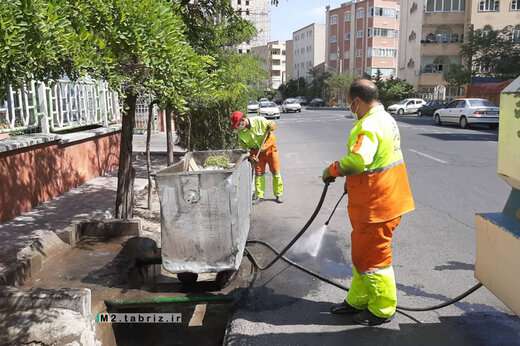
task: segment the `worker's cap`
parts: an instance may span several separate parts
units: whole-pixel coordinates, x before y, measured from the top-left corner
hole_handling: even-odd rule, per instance
[[[238,128],[241,121],[244,117],[244,115],[243,113],[239,111],[236,111],[232,113],[230,118],[231,122],[231,125],[233,129],[237,129]]]

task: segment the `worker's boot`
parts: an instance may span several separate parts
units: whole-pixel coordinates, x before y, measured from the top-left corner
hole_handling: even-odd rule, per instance
[[[386,318],[382,318],[377,316],[373,314],[368,310],[365,310],[353,316],[353,321],[358,324],[368,326],[375,326],[390,322],[393,318],[395,316],[391,316]]]
[[[343,301],[343,302],[339,304],[335,304],[330,308],[330,312],[333,314],[339,314],[350,315],[357,314],[362,312],[362,310],[357,309],[348,304],[347,302]]]
[[[275,201],[280,204],[284,203],[283,202],[283,200],[282,196],[276,196]]]

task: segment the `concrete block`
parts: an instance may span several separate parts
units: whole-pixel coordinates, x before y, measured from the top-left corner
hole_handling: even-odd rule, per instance
[[[62,230],[57,233],[58,237],[64,242],[73,247],[80,241],[81,235],[80,236],[79,231],[78,224],[81,222],[73,222],[70,226]]]
[[[101,220],[85,221],[81,222],[76,225],[76,232],[81,238],[86,237],[99,237],[105,239],[126,236],[139,236],[141,229],[141,223],[139,219],[131,220],[126,220],[112,219],[110,220]]]
[[[476,239],[477,249],[476,253],[475,276],[482,283],[506,305],[516,314],[520,317],[520,223],[513,219],[507,217],[501,213],[492,213],[488,214],[476,214]]]
[[[63,253],[69,250],[70,246],[64,242],[52,231],[44,231],[38,230],[31,235],[34,239],[31,244],[23,248],[17,253],[16,260],[13,264],[3,269],[0,273],[0,284],[5,285],[22,285],[28,279],[40,271],[47,260],[52,257]]]
[[[91,290],[86,288],[70,288],[48,289],[39,288],[25,289],[21,289],[10,286],[4,286],[0,288],[0,304],[2,310],[15,311],[20,311],[34,309],[53,309],[53,308],[70,310],[79,313],[82,317],[91,317]]]
[[[42,309],[37,308],[29,310],[23,310],[8,312],[4,310],[0,310],[0,340],[0,345],[63,345],[100,346],[101,342],[96,338],[95,323],[91,316],[85,317],[74,311],[66,309],[56,308]]]

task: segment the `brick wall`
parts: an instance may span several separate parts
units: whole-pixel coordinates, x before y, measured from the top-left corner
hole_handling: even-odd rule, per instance
[[[117,168],[119,157],[120,131],[68,144],[53,142],[11,151],[0,153],[0,222],[6,221],[30,210],[37,205],[56,197],[74,188],[95,177],[100,176]]]

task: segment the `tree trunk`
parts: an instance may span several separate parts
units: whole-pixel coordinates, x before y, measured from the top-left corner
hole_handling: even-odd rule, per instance
[[[165,110],[166,114],[165,115],[166,126],[167,156],[167,165],[169,166],[173,165],[174,161],[173,148],[173,142],[172,121],[172,108],[168,106],[167,106]]]
[[[151,172],[151,158],[150,147],[151,135],[153,116],[153,109],[155,102],[153,101],[149,104],[148,111],[147,133],[146,144],[146,149],[147,171],[148,186],[147,193],[147,206],[150,211],[151,208],[152,183]]]
[[[124,103],[124,115],[122,119],[122,126],[118,175],[118,180],[116,198],[115,214],[116,218],[120,218],[126,220],[133,217],[133,206],[135,170],[132,164],[132,149],[133,130],[135,126],[135,116],[137,96],[132,92],[127,92]]]

